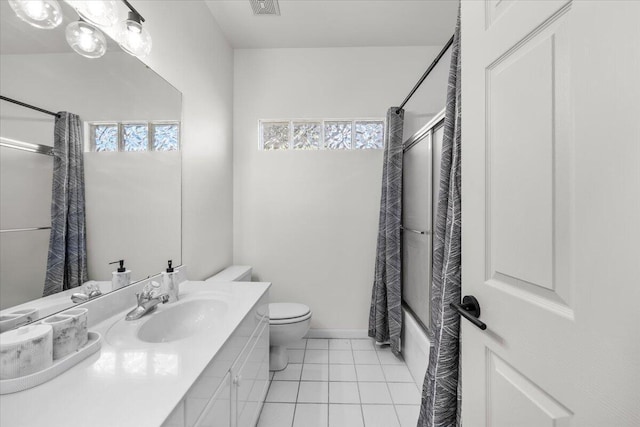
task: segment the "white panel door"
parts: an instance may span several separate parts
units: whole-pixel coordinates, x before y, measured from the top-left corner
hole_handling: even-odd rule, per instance
[[[481,318],[488,326],[485,332],[462,319],[462,414],[464,426],[537,427],[640,426],[640,288],[640,1],[462,1],[462,131],[463,295],[475,295],[481,306]]]

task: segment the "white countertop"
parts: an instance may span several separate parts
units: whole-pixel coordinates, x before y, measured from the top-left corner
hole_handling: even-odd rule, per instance
[[[102,334],[102,345],[101,350],[52,380],[36,387],[21,392],[0,396],[0,426],[5,427],[55,427],[59,426],[72,427],[128,427],[157,427],[161,425],[198,377],[212,358],[221,348],[246,315],[271,285],[267,283],[255,283],[185,282],[180,285],[180,300],[193,299],[195,293],[205,292],[224,300],[228,305],[224,320],[207,334],[167,343],[139,343],[113,346],[106,337],[108,329],[123,318],[125,313],[134,306],[134,302],[126,310],[103,321],[89,329]],[[171,306],[167,304],[157,310]]]

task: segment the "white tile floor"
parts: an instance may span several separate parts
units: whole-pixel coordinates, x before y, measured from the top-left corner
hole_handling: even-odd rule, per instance
[[[289,351],[290,361],[286,369],[272,374],[272,379],[259,422],[257,427],[416,427],[420,402],[420,392],[403,360],[395,357],[387,346],[377,347],[371,339],[309,339],[294,343]]]

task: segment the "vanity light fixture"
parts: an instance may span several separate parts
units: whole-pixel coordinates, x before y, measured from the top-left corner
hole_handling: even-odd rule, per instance
[[[143,28],[142,24],[143,18],[136,12],[132,11],[128,13],[128,19],[119,24],[118,36],[117,37],[121,48],[128,53],[134,56],[143,57],[150,53],[152,45],[152,39],[148,32]]]
[[[110,27],[114,25],[118,22],[118,15],[117,6],[115,0],[88,0],[84,1],[70,1],[69,3],[74,7],[77,12],[85,21],[97,26],[106,27]]]
[[[63,17],[60,5],[57,0],[9,0],[9,4],[16,14],[20,19],[37,28],[46,29],[52,29],[58,26],[62,21]]]
[[[106,53],[107,47],[106,37],[99,27],[111,27],[118,22],[118,10],[116,0],[66,0],[80,16],[80,20],[70,23],[66,28],[65,33],[68,44],[79,54],[88,58],[100,58]],[[150,53],[152,45],[151,35],[143,28],[142,23],[146,21],[139,12],[126,0],[121,0],[129,10],[126,20],[120,22],[115,30],[118,43],[124,51],[134,56],[143,57]],[[50,29],[57,27],[63,20],[62,10],[57,0],[9,0],[9,4],[19,18],[37,28]]]
[[[106,53],[107,47],[106,39],[102,31],[93,25],[81,19],[71,23],[66,28],[65,33],[67,42],[76,53],[88,58],[98,58],[102,56]]]

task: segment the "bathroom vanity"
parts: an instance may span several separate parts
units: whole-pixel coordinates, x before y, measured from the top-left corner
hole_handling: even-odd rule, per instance
[[[102,334],[102,347],[100,351],[52,380],[34,388],[0,397],[0,426],[119,426],[207,427],[254,426],[264,401],[268,385],[269,343],[268,283],[240,283],[183,282],[180,286],[180,300],[176,303],[160,305],[155,311],[135,321],[124,321],[125,314],[136,302],[132,300],[118,312],[90,326],[90,330]]]

